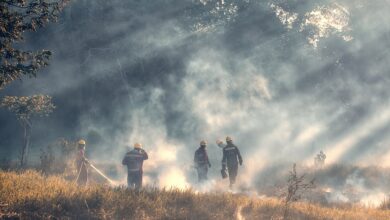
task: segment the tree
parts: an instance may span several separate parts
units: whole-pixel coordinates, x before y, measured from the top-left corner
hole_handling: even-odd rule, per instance
[[[10,111],[15,114],[17,118],[24,130],[23,145],[21,153],[20,164],[23,168],[26,165],[27,161],[28,152],[30,143],[30,139],[32,126],[32,122],[31,120],[33,116],[45,117],[52,113],[55,108],[52,102],[52,97],[45,95],[34,95],[32,96],[25,96],[21,97],[13,96],[5,96],[0,103],[0,107],[6,107]]]
[[[35,52],[22,50],[15,46],[15,43],[20,42],[24,40],[23,36],[24,32],[29,31],[35,32],[38,28],[42,28],[47,23],[56,21],[62,9],[69,0],[0,0],[0,90],[8,84],[17,79],[22,79],[22,76],[36,77],[37,71],[41,68],[48,65],[48,61],[51,55],[50,51],[44,50]]]
[[[77,151],[77,146],[78,146],[77,142],[69,141],[64,138],[59,138],[45,147],[46,148],[41,148],[41,153],[40,157],[41,161],[41,171],[46,174],[60,174],[66,178],[74,178],[74,176],[77,172],[76,163],[75,163]]]
[[[296,170],[296,164],[294,163],[291,171],[289,171],[289,175],[287,183],[287,188],[286,192],[281,195],[284,197],[284,215],[283,219],[287,219],[288,216],[288,212],[290,204],[297,201],[301,199],[303,193],[308,190],[315,188],[315,179],[313,179],[309,182],[305,182],[305,174],[299,176]]]
[[[23,34],[27,31],[35,32],[38,29],[43,27],[50,22],[56,22],[61,11],[70,0],[0,0],[0,90],[17,79],[21,80],[23,76],[35,77],[39,69],[48,65],[51,52],[46,50],[38,51],[34,51],[23,50],[21,46],[15,44],[24,41]],[[48,116],[55,108],[51,101],[51,97],[44,95],[34,95],[22,97],[6,96],[1,100],[0,107],[6,107],[17,116],[18,120],[24,129],[23,146],[20,161],[21,166],[26,165],[29,147],[31,130],[32,126],[31,117],[35,115],[42,116]]]

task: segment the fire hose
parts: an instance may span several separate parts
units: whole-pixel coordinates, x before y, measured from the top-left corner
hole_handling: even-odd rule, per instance
[[[93,165],[94,164],[89,163],[90,167],[91,167],[99,174],[105,179],[112,185],[116,185],[114,181],[113,181],[109,178],[97,168]]]
[[[90,167],[94,169],[97,173],[110,183],[112,185],[117,185],[114,181],[109,178],[102,172],[92,164],[92,163],[87,160],[86,159],[86,163],[88,163]],[[77,177],[75,183],[79,179],[81,171],[81,169],[85,162],[81,163]]]

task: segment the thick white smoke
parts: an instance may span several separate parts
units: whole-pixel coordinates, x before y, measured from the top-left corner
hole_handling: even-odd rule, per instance
[[[136,1],[115,1],[108,6],[106,1],[77,1],[79,14],[66,11],[68,21],[80,30],[67,32],[74,29],[61,26],[65,31],[53,34],[53,43],[44,46],[57,52],[48,70],[52,73],[35,81],[27,81],[19,87],[26,93],[48,93],[59,99],[58,111],[65,109],[60,116],[65,116],[74,124],[64,125],[74,137],[89,137],[88,153],[92,160],[120,164],[128,146],[141,141],[150,158],[145,164],[145,184],[161,187],[195,187],[200,191],[226,189],[227,180],[221,181],[220,173],[221,150],[215,146],[214,141],[232,135],[244,158],[244,165],[239,168],[238,186],[250,190],[258,187],[258,177],[277,164],[291,164],[295,162],[312,166],[314,156],[322,149],[327,155],[326,164],[347,163],[389,166],[390,153],[388,149],[390,141],[386,134],[390,115],[388,111],[388,51],[389,29],[388,1],[383,0],[374,2],[345,0],[339,2],[319,1],[306,1],[298,5],[296,1],[200,0],[196,1],[168,1],[175,4],[152,3]],[[202,139],[209,141],[209,154],[212,164],[209,175],[210,181],[200,186],[196,184],[196,174],[192,166],[193,154]],[[53,124],[37,123],[36,127],[39,132],[57,126]],[[95,21],[102,10],[111,18]],[[378,193],[366,194],[367,200]],[[123,177],[127,174],[123,166],[121,173]]]

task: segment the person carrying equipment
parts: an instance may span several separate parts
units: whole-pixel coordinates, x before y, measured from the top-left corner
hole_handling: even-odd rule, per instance
[[[226,168],[222,168],[220,172],[221,172],[221,175],[223,179],[227,178],[228,176]],[[222,149],[226,146],[223,142],[223,141],[219,139],[215,141],[217,142],[216,143],[218,147]]]
[[[78,151],[76,159],[76,163],[77,173],[76,181],[79,186],[86,186],[88,182],[88,171],[87,166],[89,163],[89,162],[85,157],[86,141],[82,139],[81,138],[78,142]]]
[[[242,165],[243,161],[239,150],[238,147],[233,144],[233,141],[231,137],[227,136],[226,139],[226,145],[223,149],[222,169],[221,173],[227,169],[228,171],[230,184],[229,187],[232,188],[235,183],[238,171],[238,164]]]
[[[122,164],[127,166],[128,170],[128,179],[127,177],[128,187],[131,188],[139,189],[142,187],[143,171],[143,162],[148,159],[148,155],[145,150],[142,149],[142,145],[140,143],[136,143],[135,145],[134,143],[134,149],[133,149],[127,153],[126,154],[122,161]]]
[[[194,160],[194,164],[198,174],[198,182],[202,182],[206,180],[207,180],[208,167],[209,168],[211,167],[211,163],[209,161],[208,155],[206,149],[207,144],[206,141],[202,140],[200,143],[200,147],[195,151]]]

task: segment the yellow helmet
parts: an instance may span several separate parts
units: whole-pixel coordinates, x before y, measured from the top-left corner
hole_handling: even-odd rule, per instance
[[[232,140],[233,139],[229,136],[227,136],[226,139],[227,142],[231,142]]]
[[[201,146],[206,146],[207,144],[208,143],[204,140],[203,139],[200,143]]]
[[[138,143],[135,143],[134,146],[134,148],[139,149],[143,148],[142,147],[142,144]]]
[[[82,139],[81,139],[78,141],[78,145],[86,145],[86,141]]]

